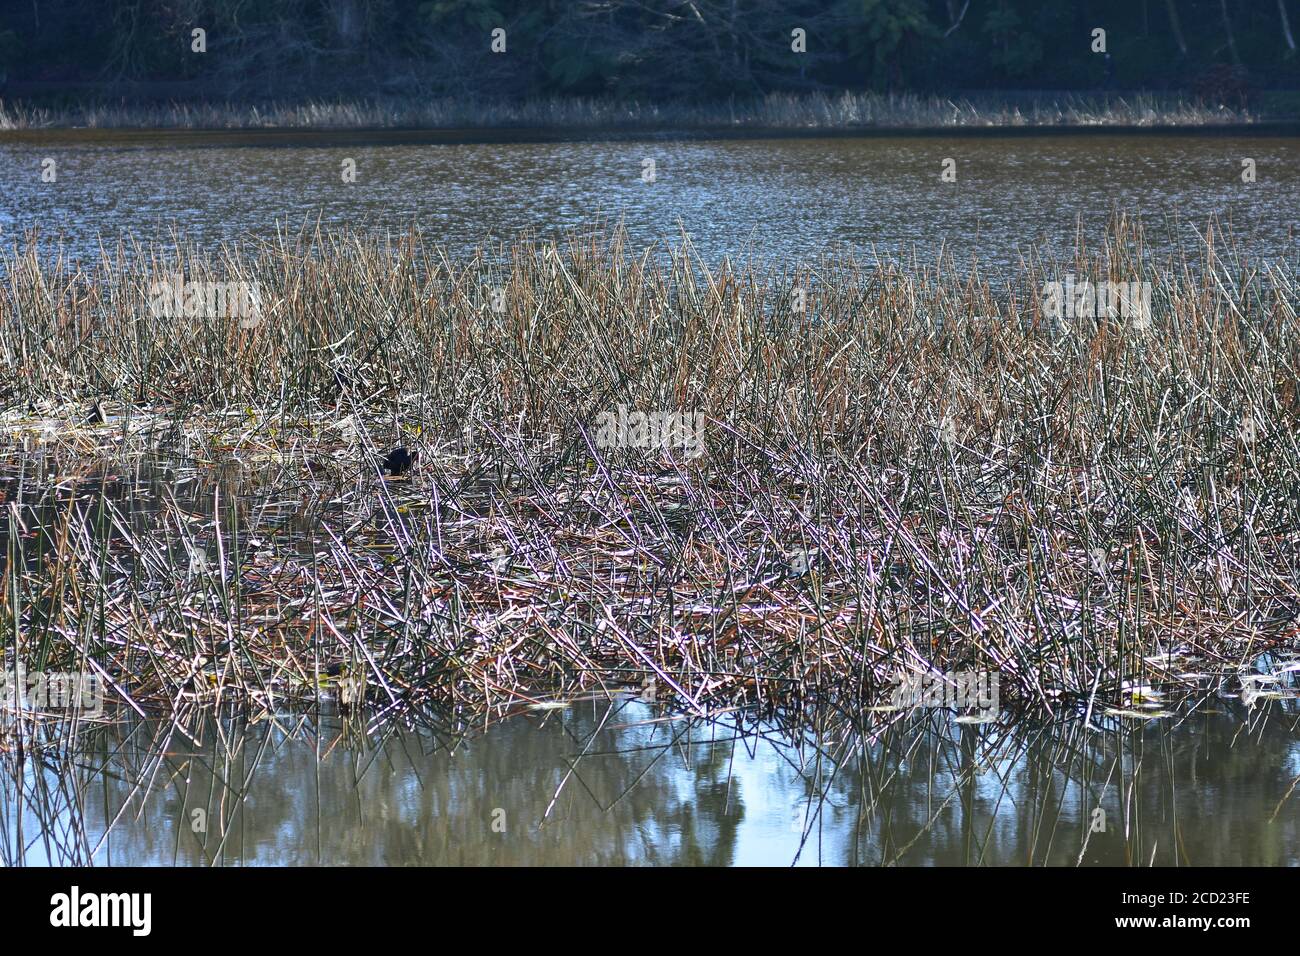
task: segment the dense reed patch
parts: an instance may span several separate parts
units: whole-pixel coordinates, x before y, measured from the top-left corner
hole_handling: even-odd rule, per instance
[[[268,706],[315,698],[323,686],[382,717],[451,707],[487,716],[591,691],[649,692],[699,715],[730,707],[853,713],[877,704],[901,672],[995,671],[1011,711],[1101,718],[1216,671],[1235,675],[1267,651],[1296,645],[1300,524],[1295,263],[1257,263],[1210,231],[1204,246],[1179,261],[1151,262],[1137,224],[1117,218],[1102,241],[1062,263],[1032,257],[996,284],[969,267],[923,267],[837,256],[769,271],[700,261],[689,245],[631,251],[618,229],[454,257],[416,233],[385,240],[322,230],[222,248],[108,249],[98,263],[71,265],[30,244],[5,258],[0,310],[0,439],[5,442],[0,626],[7,662],[51,670],[93,669],[111,679],[114,699],[143,711],[209,701]],[[1152,284],[1147,318],[1048,316],[1044,289],[1065,276]],[[243,282],[258,289],[259,318],[156,314],[156,285],[178,275],[188,282]],[[702,415],[703,453],[691,456],[668,429],[659,448],[599,424],[634,411]],[[385,477],[378,458],[396,444],[418,453],[410,475]],[[1242,681],[1255,698],[1285,695]]]

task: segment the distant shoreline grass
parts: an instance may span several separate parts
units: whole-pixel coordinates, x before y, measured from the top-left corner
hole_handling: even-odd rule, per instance
[[[1023,100],[996,97],[953,98],[912,94],[820,93],[772,94],[757,100],[700,105],[621,102],[582,98],[533,100],[524,102],[438,98],[331,100],[260,103],[175,102],[162,105],[95,103],[47,106],[18,101],[0,101],[0,131],[75,128],[100,129],[272,130],[444,129],[667,130],[717,129],[750,130],[815,130],[1037,128],[1135,128],[1241,126],[1291,118],[1203,103],[1181,94],[1072,94]]]
[[[1123,720],[1212,675],[1254,703],[1293,695],[1245,678],[1262,653],[1300,646],[1300,317],[1294,272],[1262,268],[1217,234],[1178,262],[1151,262],[1138,225],[1118,218],[1103,241],[1059,262],[1030,257],[1005,289],[949,262],[911,274],[894,264],[836,256],[759,273],[704,263],[689,249],[632,250],[617,229],[557,245],[519,241],[499,255],[454,256],[416,233],[384,241],[327,229],[201,252],[182,244],[62,270],[34,247],[6,254],[0,310],[0,647],[29,668],[110,674],[116,702],[142,711],[235,701],[266,709],[314,700],[330,667],[346,676],[339,690],[391,717],[430,708],[499,716],[562,697],[648,688],[697,716],[732,707],[859,713],[878,705],[900,673],[996,672],[1007,713]],[[1152,285],[1150,323],[1049,317],[1041,290],[1067,274]],[[257,286],[263,318],[156,314],[153,283],[172,277]],[[602,435],[601,415],[628,410],[701,416],[701,455]],[[379,457],[398,444],[418,454],[410,475],[384,477]]]

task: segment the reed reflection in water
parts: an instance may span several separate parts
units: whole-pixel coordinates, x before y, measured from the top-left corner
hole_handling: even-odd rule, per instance
[[[1076,724],[1027,730],[953,724],[949,712],[933,712],[857,732],[841,726],[791,741],[772,724],[756,724],[737,715],[706,724],[674,718],[638,701],[602,700],[521,716],[464,737],[437,730],[395,729],[369,738],[355,716],[281,716],[256,722],[196,718],[192,725],[137,720],[85,731],[75,740],[76,759],[9,761],[0,799],[5,864],[225,865],[586,864],[1296,865],[1300,826],[1290,793],[1300,772],[1300,748],[1290,701],[1247,712],[1239,702],[1209,699],[1186,717],[1086,731]]]

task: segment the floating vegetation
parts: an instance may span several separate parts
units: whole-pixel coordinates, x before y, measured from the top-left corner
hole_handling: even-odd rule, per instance
[[[1173,712],[1164,710],[1140,710],[1109,708],[1104,711],[1106,716],[1145,720],[1159,719],[1174,716]]]
[[[1210,230],[1205,246],[1175,263],[1146,262],[1139,226],[1118,218],[1104,243],[1063,264],[1030,257],[1005,288],[952,264],[906,272],[893,263],[834,257],[763,273],[699,261],[689,244],[632,252],[619,230],[517,244],[457,260],[416,233],[385,240],[323,229],[201,253],[192,247],[106,249],[101,262],[69,265],[31,243],[7,255],[0,301],[0,621],[7,667],[102,673],[111,705],[143,714],[230,705],[269,715],[331,699],[377,723],[437,714],[485,720],[605,693],[634,693],[697,717],[736,708],[792,714],[878,710],[902,673],[991,672],[999,676],[999,715],[1157,717],[1174,712],[1176,694],[1297,648],[1300,448],[1296,443],[1299,331],[1293,266],[1257,262]],[[1064,272],[1152,284],[1152,316],[1140,328],[1114,317],[1053,320],[1039,293]],[[264,313],[258,322],[208,314],[161,316],[151,307],[150,286],[172,274],[257,287]],[[628,421],[641,410],[661,416],[660,446],[598,432],[601,414]],[[1281,687],[1244,678],[1241,703],[1295,708]],[[701,453],[673,443],[673,426],[703,421]],[[1293,687],[1294,657],[1273,677]]]

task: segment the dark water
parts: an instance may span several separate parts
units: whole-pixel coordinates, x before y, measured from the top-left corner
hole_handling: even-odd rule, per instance
[[[587,864],[1300,865],[1300,813],[1288,792],[1300,774],[1300,745],[1294,701],[1248,711],[1236,701],[1220,701],[1185,719],[1113,724],[1104,732],[957,726],[941,712],[863,736],[791,742],[773,729],[662,720],[645,703],[587,702],[568,709],[520,716],[461,742],[433,732],[400,732],[379,740],[345,717],[302,718],[284,715],[255,724],[201,723],[192,742],[170,725],[130,723],[85,737],[78,770],[65,776],[28,769],[21,814],[12,780],[1,791],[6,863],[84,862],[125,865],[294,864]]]
[[[94,257],[99,236],[113,241],[123,231],[143,241],[167,240],[176,227],[207,248],[242,234],[274,236],[277,222],[295,229],[307,221],[349,225],[382,234],[416,226],[460,251],[488,238],[509,239],[524,230],[546,237],[602,219],[625,222],[635,243],[679,241],[683,228],[705,257],[806,258],[840,247],[868,256],[930,262],[943,250],[964,270],[975,255],[990,268],[1008,267],[1035,246],[1057,253],[1073,248],[1076,234],[1095,244],[1113,211],[1143,218],[1154,253],[1194,247],[1213,216],[1229,229],[1252,261],[1295,262],[1300,185],[1300,142],[1284,138],[1104,136],[938,137],[680,142],[296,146],[271,138],[195,139],[166,133],[64,135],[53,131],[33,141],[0,135],[0,236],[7,246],[32,227],[51,240],[61,237],[75,256]],[[956,160],[957,183],[940,181],[944,158]],[[56,161],[57,183],[41,182],[42,160]],[[1254,159],[1257,181],[1242,183],[1242,160]],[[357,162],[357,182],[342,182],[343,160]],[[655,160],[655,182],[642,181],[645,159]]]

